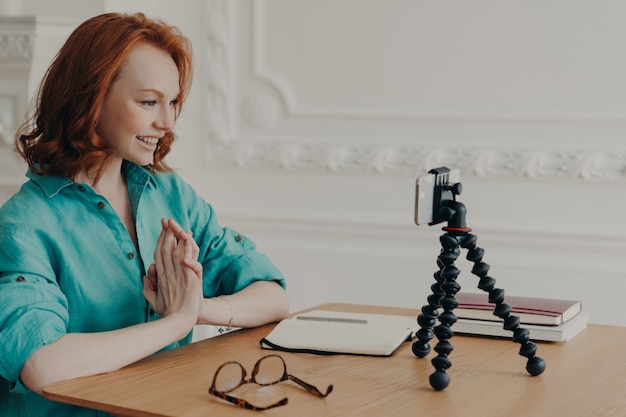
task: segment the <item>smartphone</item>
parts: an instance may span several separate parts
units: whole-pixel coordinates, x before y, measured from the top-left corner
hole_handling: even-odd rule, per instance
[[[460,171],[457,169],[451,169],[444,167],[431,169],[428,174],[418,177],[416,181],[415,211],[414,218],[416,225],[432,225],[440,222],[435,218],[434,214],[438,212],[441,206],[441,201],[454,199],[454,195],[446,186],[451,186],[460,182]]]
[[[418,177],[416,181],[415,215],[415,221],[416,225],[425,225],[432,222],[433,214],[433,202],[434,196],[435,174],[429,174]]]

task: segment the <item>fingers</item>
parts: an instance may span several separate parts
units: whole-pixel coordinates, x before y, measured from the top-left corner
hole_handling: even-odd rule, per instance
[[[146,278],[148,278],[156,287],[156,281],[157,277],[156,266],[155,264],[151,264],[148,269],[146,273]]]
[[[202,265],[198,262],[199,248],[192,236],[192,232],[185,232],[179,224],[172,219],[161,219],[162,230],[157,240],[154,256],[154,264],[149,267],[144,278],[144,297],[153,307],[156,312],[162,315],[172,311],[188,308],[184,307],[188,302],[192,293],[194,298],[202,299]]]
[[[198,259],[199,253],[199,248],[197,244],[193,238],[193,234],[190,230],[185,232],[181,226],[173,219],[161,219],[163,230],[171,229],[174,233],[178,242],[186,241],[190,241],[192,245],[192,252],[190,257],[195,260]]]
[[[143,283],[144,287],[143,290],[143,295],[146,300],[150,305],[154,306],[156,303],[156,298],[157,294],[156,287],[156,282],[151,280],[148,276],[143,276]]]
[[[202,265],[197,261],[198,255],[199,250],[197,245],[193,239],[187,239],[183,242],[185,243],[184,251],[184,255],[181,262],[183,266],[191,269],[199,280],[202,280]]]
[[[162,219],[162,225],[164,229],[171,229],[174,233],[177,239],[179,240],[183,240],[190,237],[190,235],[184,231],[180,225],[173,219],[167,219],[169,220]]]
[[[163,264],[164,259],[162,254],[163,250],[164,243],[166,231],[167,230],[163,229],[158,237],[156,246],[154,254],[154,258],[155,272],[157,276],[164,273],[164,262]]]
[[[202,281],[203,266],[196,260],[197,255],[194,255],[194,245],[192,240],[189,239],[179,243],[177,248],[174,253],[174,259],[178,274],[186,274],[185,268],[190,269],[198,280]]]
[[[181,241],[176,244],[174,251],[172,253],[172,262],[176,276],[181,278],[184,277],[184,273],[183,260],[185,256],[186,249],[191,244],[187,241]]]
[[[190,258],[184,258],[183,261],[183,265],[186,267],[191,269],[200,280],[202,280],[203,269],[202,264]]]

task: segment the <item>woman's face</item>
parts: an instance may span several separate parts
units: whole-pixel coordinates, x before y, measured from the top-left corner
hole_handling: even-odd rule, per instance
[[[122,64],[116,77],[109,89],[99,116],[96,132],[113,149],[113,157],[130,161],[142,166],[152,164],[154,152],[157,148],[159,139],[167,132],[174,129],[177,98],[179,91],[179,76],[177,66],[171,57],[164,51],[146,43],[141,43],[132,50]]]

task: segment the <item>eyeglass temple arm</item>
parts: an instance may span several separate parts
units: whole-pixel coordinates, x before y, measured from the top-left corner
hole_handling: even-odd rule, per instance
[[[288,378],[302,387],[318,396],[323,398],[330,394],[331,393],[333,389],[333,385],[332,384],[327,387],[326,393],[323,393],[319,391],[316,387],[290,374],[288,374]]]
[[[248,409],[250,410],[261,411],[285,405],[288,403],[288,398],[286,397],[282,399],[277,402],[265,407],[259,407],[255,406],[247,401],[243,399],[234,397],[223,392],[220,392],[214,389],[209,390],[209,392],[214,395],[222,399],[232,403],[242,408]]]

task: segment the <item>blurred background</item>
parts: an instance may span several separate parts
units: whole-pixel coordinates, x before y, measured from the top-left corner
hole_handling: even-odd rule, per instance
[[[13,131],[22,120],[48,64],[69,33],[84,19],[105,12],[141,12],[177,26],[192,40],[196,62],[193,90],[177,126],[178,139],[168,162],[215,207],[222,224],[249,235],[286,275],[293,311],[327,302],[349,302],[420,308],[426,302],[435,271],[442,225],[417,227],[414,223],[415,181],[433,167],[445,166],[460,169],[468,221],[491,267],[490,274],[507,294],[582,300],[591,322],[626,326],[626,316],[621,309],[626,288],[626,219],[626,25],[622,24],[626,3],[618,0],[476,0],[472,1],[380,0],[122,0],[0,0],[0,203],[23,184],[25,167],[13,153]],[[458,263],[463,291],[479,292],[464,252]]]

